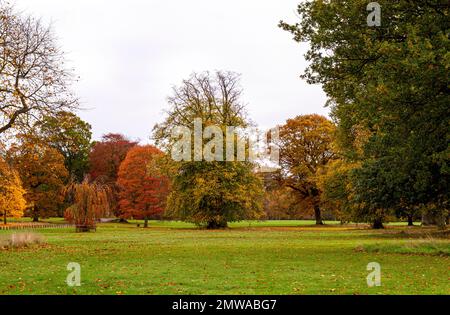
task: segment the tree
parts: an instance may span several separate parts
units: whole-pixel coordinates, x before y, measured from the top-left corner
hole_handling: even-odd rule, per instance
[[[322,192],[321,197],[321,204],[326,207],[332,208],[336,215],[341,221],[341,223],[347,222],[353,219],[358,222],[361,218],[357,216],[357,204],[354,199],[354,195],[352,183],[352,171],[359,165],[346,163],[344,159],[335,159],[319,169],[317,177],[317,185]]]
[[[24,128],[32,126],[34,121],[39,120],[44,116],[50,116],[62,110],[71,110],[77,107],[77,102],[69,90],[69,85],[72,80],[71,73],[64,66],[63,54],[57,47],[51,30],[43,25],[40,20],[30,17],[22,17],[15,13],[12,7],[1,2],[0,7],[0,134],[13,128]]]
[[[334,118],[337,122],[340,148],[349,163],[360,162],[360,169],[354,171],[355,200],[366,206],[364,211],[375,220],[373,225],[382,226],[379,222],[385,214],[399,208],[416,209],[423,205],[434,205],[442,211],[444,217],[448,214],[449,186],[449,144],[450,130],[448,120],[450,116],[448,85],[449,48],[448,29],[448,1],[378,1],[383,8],[381,27],[368,27],[367,22],[367,0],[349,1],[309,1],[298,5],[299,23],[292,25],[281,22],[280,26],[294,35],[294,40],[301,42],[307,41],[311,44],[305,59],[312,62],[302,77],[312,84],[320,83],[327,94]],[[360,152],[354,148],[361,130],[366,134]]]
[[[56,115],[43,117],[42,121],[35,124],[35,128],[41,139],[46,141],[50,146],[58,150],[64,156],[66,169],[69,171],[70,177],[74,178],[77,182],[81,182],[84,178],[88,171],[89,165],[89,155],[91,147],[91,126],[73,113],[65,111],[59,111]]]
[[[259,219],[262,215],[262,188],[261,181],[252,171],[251,167],[241,162],[194,162],[181,165],[179,175],[173,178],[172,185],[172,192],[169,196],[168,203],[168,214],[185,221],[192,222],[210,229],[225,228],[229,221],[239,221],[247,219]]]
[[[155,126],[154,135],[156,142],[172,153],[177,141],[175,137],[177,128],[184,127],[195,136],[194,119],[200,119],[202,123],[201,132],[205,131],[207,126],[214,126],[220,129],[219,133],[222,137],[214,151],[214,155],[219,154],[222,159],[209,161],[205,159],[195,160],[170,161],[171,171],[171,192],[168,199],[168,214],[180,219],[198,224],[211,229],[226,227],[228,222],[261,217],[262,213],[262,202],[263,192],[261,179],[253,171],[255,165],[248,161],[227,160],[224,158],[226,153],[236,156],[235,150],[228,152],[219,149],[226,147],[224,134],[227,126],[246,128],[249,124],[245,116],[245,107],[240,99],[241,91],[239,84],[239,76],[231,72],[218,72],[212,74],[208,72],[198,74],[194,73],[188,80],[184,80],[182,85],[174,88],[172,96],[168,99],[171,106],[166,119],[163,123]],[[195,156],[200,152],[194,144],[187,149],[190,156]],[[208,141],[200,135],[201,148]]]
[[[26,201],[24,197],[25,193],[26,193],[22,186],[22,182],[21,181],[18,173],[7,164],[3,158],[0,158],[0,208],[2,211],[4,224],[7,225],[7,216],[17,217],[21,217],[26,207]]]
[[[64,165],[64,158],[57,150],[46,145],[40,142],[34,137],[22,135],[20,138],[20,143],[13,144],[8,153],[8,160],[11,164],[19,173],[26,192],[25,196],[33,221],[38,221],[39,217],[47,217],[57,214],[58,210],[62,207],[64,199],[61,193],[68,176],[68,173]]]
[[[72,205],[66,209],[65,216],[66,220],[75,223],[77,232],[88,232],[93,229],[95,229],[97,219],[101,218],[102,215],[109,212],[109,204],[110,204],[108,196],[109,192],[109,186],[96,183],[89,183],[86,179],[81,183],[73,182],[64,189],[64,192],[68,200]]]
[[[148,219],[155,215],[161,214],[164,210],[168,193],[169,185],[168,178],[161,173],[157,166],[156,159],[160,158],[163,153],[154,146],[148,145],[146,146],[136,146],[129,150],[126,157],[120,166],[119,170],[117,183],[119,187],[119,207],[122,218],[136,218],[145,220],[144,227],[148,227]]]
[[[107,184],[115,183],[118,176],[118,171],[121,163],[125,158],[129,150],[138,143],[131,141],[121,134],[116,134],[110,133],[102,136],[102,140],[94,143],[89,157],[90,169],[89,173],[92,180],[99,180]]]
[[[95,142],[89,155],[89,164],[90,166],[89,171],[90,179],[109,186],[111,190],[111,209],[114,214],[118,216],[120,215],[117,202],[118,202],[118,196],[119,190],[116,184],[120,165],[125,158],[129,150],[138,143],[131,141],[121,134],[116,134],[110,133],[103,136],[101,141]]]
[[[332,149],[332,145],[335,129],[334,124],[324,117],[316,114],[310,115],[302,115],[295,118],[287,120],[286,124],[281,126],[279,134],[280,164],[282,169],[281,176],[286,186],[296,191],[301,199],[308,201],[313,206],[316,224],[320,225],[323,224],[321,215],[320,202],[321,191],[318,186],[316,176],[318,169],[326,165],[334,156]]]
[[[271,190],[267,190],[265,193],[265,198],[264,202],[265,214],[266,218],[272,220],[285,220],[283,219],[291,220],[302,219],[310,215],[308,207],[298,196],[293,190],[284,186]]]

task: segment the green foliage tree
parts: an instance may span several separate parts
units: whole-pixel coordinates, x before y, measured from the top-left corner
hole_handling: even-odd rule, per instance
[[[90,125],[71,112],[62,111],[52,116],[45,116],[42,121],[38,122],[35,126],[40,137],[48,143],[52,147],[58,150],[64,156],[65,166],[72,178],[78,182],[82,182],[89,168],[89,155],[91,147],[91,138],[92,134]]]
[[[238,221],[246,219],[257,218],[262,214],[262,181],[254,172],[255,164],[245,161],[223,161],[186,161],[176,162],[168,160],[165,165],[172,182],[167,207],[167,213],[177,218],[204,226],[211,229],[225,227],[229,221]],[[162,145],[168,152],[172,152],[177,139],[172,138],[173,131],[180,126],[186,127],[194,134],[193,120],[197,118],[202,120],[202,130],[211,125],[218,126],[225,133],[225,126],[247,127],[249,124],[245,116],[244,106],[240,100],[241,90],[239,86],[239,78],[235,73],[227,72],[217,72],[213,74],[207,72],[199,74],[194,74],[179,87],[175,87],[172,95],[169,99],[170,108],[166,121],[154,127],[154,136],[158,144]],[[190,146],[191,157],[195,154],[194,146]],[[208,139],[201,139],[203,145]],[[225,148],[225,135],[222,143]]]
[[[448,11],[449,7],[448,1],[378,1],[382,8],[381,27],[371,27],[367,25],[367,1],[362,0],[346,1],[317,1],[306,1],[298,6],[300,22],[293,25],[281,22],[280,26],[293,34],[296,41],[311,43],[306,58],[311,63],[302,77],[312,84],[321,83],[329,99],[328,103],[337,122],[340,148],[348,162],[361,162],[360,169],[354,169],[355,199],[364,206],[362,211],[374,220],[374,226],[381,227],[380,221],[386,213],[402,207],[411,210],[427,204],[436,205],[445,217],[449,207],[449,164],[450,114],[448,86],[448,69],[450,64],[448,31],[449,27]]]

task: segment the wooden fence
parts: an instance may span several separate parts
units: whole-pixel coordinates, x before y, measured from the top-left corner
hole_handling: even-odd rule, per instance
[[[0,225],[0,230],[20,230],[37,229],[50,228],[54,229],[63,228],[75,228],[75,225],[71,224],[56,224],[36,223],[27,223],[29,224],[11,225]]]

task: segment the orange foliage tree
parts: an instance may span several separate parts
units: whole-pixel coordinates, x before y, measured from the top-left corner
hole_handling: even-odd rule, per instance
[[[144,227],[148,227],[148,219],[152,216],[163,213],[169,189],[169,183],[167,178],[162,174],[157,165],[157,161],[163,154],[160,150],[155,147],[150,145],[144,146],[137,146],[131,149],[124,160],[120,165],[117,182],[119,187],[119,200],[120,216],[123,218],[136,218],[145,220]]]
[[[280,126],[280,135],[279,142],[280,154],[281,176],[285,186],[290,188],[296,192],[301,200],[307,204],[310,204],[314,211],[316,222],[319,225],[323,224],[320,205],[321,190],[317,182],[317,171],[336,157],[332,147],[335,135],[335,125],[325,117],[315,114],[309,115],[301,115],[287,120],[286,124]]]
[[[38,221],[39,217],[44,218],[58,214],[58,211],[62,209],[64,201],[61,193],[67,180],[69,174],[64,164],[64,158],[58,151],[30,135],[20,135],[18,138],[18,143],[12,145],[8,152],[7,157],[9,162],[19,173],[23,186],[26,191],[25,198],[28,205],[28,215],[32,216],[34,221]]]

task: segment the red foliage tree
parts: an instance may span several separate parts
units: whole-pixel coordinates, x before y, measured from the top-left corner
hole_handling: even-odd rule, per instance
[[[120,165],[125,158],[129,150],[137,144],[137,142],[132,142],[124,136],[120,134],[108,133],[110,134],[103,135],[102,140],[94,143],[89,157],[90,167],[89,175],[91,180],[97,180],[107,184],[116,182]]]
[[[119,206],[122,218],[128,218],[145,219],[144,227],[148,227],[148,219],[154,215],[161,214],[164,210],[169,188],[169,183],[168,178],[162,175],[157,165],[157,160],[163,153],[154,146],[149,145],[145,146],[136,146],[129,151],[125,159],[120,165],[117,182],[120,190],[119,195]]]
[[[138,144],[135,142],[131,141],[121,134],[110,133],[103,136],[101,141],[95,142],[89,156],[89,162],[90,166],[89,175],[91,180],[100,183],[108,185],[111,193],[110,198],[110,209],[117,217],[120,213],[118,207],[118,195],[117,178],[120,165],[125,158],[129,150]]]

